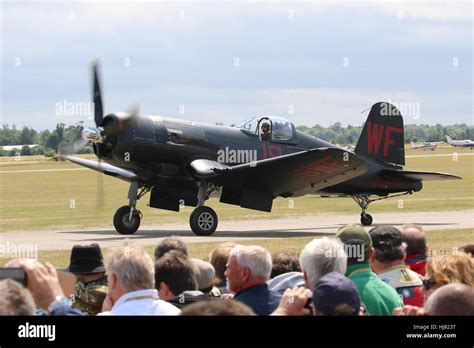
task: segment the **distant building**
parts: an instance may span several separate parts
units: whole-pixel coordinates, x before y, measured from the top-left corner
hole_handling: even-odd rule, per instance
[[[24,145],[9,145],[7,146],[2,146],[2,150],[8,151],[15,150],[21,150]],[[40,145],[38,144],[33,144],[31,145],[25,145],[27,146],[31,149],[36,147]]]

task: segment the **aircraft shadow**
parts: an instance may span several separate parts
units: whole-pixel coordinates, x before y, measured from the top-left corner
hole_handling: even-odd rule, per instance
[[[229,231],[216,231],[210,238],[222,239],[223,238],[236,238],[240,237],[245,238],[282,238],[318,236],[329,236],[334,235],[334,232],[329,232],[328,229],[332,229],[326,227],[324,231],[314,231],[316,228],[286,229],[271,230]],[[77,231],[57,232],[64,234],[86,234],[98,236],[103,236],[106,238],[88,239],[92,241],[97,240],[121,240],[125,238],[136,239],[145,239],[164,238],[169,236],[190,237],[200,238],[193,234],[191,230],[176,230],[172,229],[160,230],[147,230],[145,229],[137,231],[134,235],[120,235],[114,230],[103,230]],[[111,238],[107,238],[107,236],[115,236]]]
[[[264,230],[253,230],[243,231],[233,230],[217,231],[211,236],[202,238],[212,238],[216,240],[230,238],[286,238],[309,237],[317,237],[330,236],[334,235],[339,228],[346,225],[342,223],[328,226],[301,228],[295,228]],[[164,238],[169,236],[190,237],[200,238],[194,235],[191,230],[171,229],[158,230],[154,229],[143,229],[132,235],[120,235],[114,230],[88,230],[62,231],[57,233],[66,234],[78,234],[95,236],[97,238],[90,238],[89,241],[104,241],[123,240],[124,238],[137,239],[149,239]],[[441,227],[446,226],[456,225],[456,223],[418,223],[423,226],[437,226]],[[405,223],[390,223],[391,226],[401,226]],[[373,224],[371,228],[383,225],[385,224]]]

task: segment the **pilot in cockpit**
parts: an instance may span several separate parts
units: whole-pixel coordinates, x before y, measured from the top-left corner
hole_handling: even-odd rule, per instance
[[[260,137],[262,141],[270,141],[272,136],[271,134],[270,125],[268,122],[263,122],[261,126],[261,128]]]

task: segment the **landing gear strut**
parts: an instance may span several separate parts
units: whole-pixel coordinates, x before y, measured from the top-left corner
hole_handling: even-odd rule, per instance
[[[140,211],[136,209],[136,203],[143,195],[149,191],[149,188],[145,187],[140,187],[140,191],[138,194],[139,187],[139,183],[135,181],[131,183],[128,194],[129,202],[129,206],[123,206],[117,210],[114,216],[113,222],[116,229],[120,234],[127,235],[134,234],[138,230],[141,221],[142,215]]]
[[[198,197],[198,207],[194,209],[191,215],[189,220],[190,226],[194,234],[201,236],[207,236],[212,235],[215,231],[217,227],[218,223],[218,219],[217,215],[213,209],[209,207],[204,206],[204,203],[216,189],[213,185],[205,182],[201,182],[199,186]]]
[[[369,204],[373,201],[368,198],[368,196],[354,195],[352,197],[361,208],[362,210],[361,214],[361,218],[360,220],[362,225],[366,226],[370,226],[372,224],[373,220],[372,216],[366,212],[367,209]]]
[[[366,212],[368,208],[369,204],[375,201],[381,200],[393,197],[405,195],[414,193],[412,192],[414,191],[409,191],[405,192],[389,196],[385,196],[374,199],[370,199],[368,195],[353,195],[351,196],[354,200],[360,207],[362,209],[360,222],[361,221],[362,226],[369,226],[372,224],[373,220],[372,216]]]

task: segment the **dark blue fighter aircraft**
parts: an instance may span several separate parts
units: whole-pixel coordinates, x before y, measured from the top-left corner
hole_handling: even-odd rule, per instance
[[[369,226],[373,218],[366,212],[370,203],[377,200],[420,191],[424,180],[452,180],[460,177],[445,173],[402,170],[405,163],[403,119],[398,109],[391,104],[382,102],[373,104],[354,153],[297,130],[291,122],[279,117],[251,117],[237,127],[227,127],[156,116],[140,115],[138,111],[112,113],[104,116],[97,63],[93,63],[93,96],[96,128],[85,128],[82,134],[83,138],[91,141],[99,162],[75,157],[67,156],[69,161],[129,182],[128,204],[118,209],[113,220],[116,230],[122,234],[133,234],[138,230],[142,215],[136,207],[137,200],[150,191],[149,207],[178,212],[183,205],[196,207],[190,217],[191,230],[197,235],[211,235],[216,230],[218,223],[217,215],[212,208],[205,206],[205,201],[213,194],[219,192],[221,202],[270,213],[275,197],[296,197],[308,194],[351,196],[361,208],[361,223]]]

